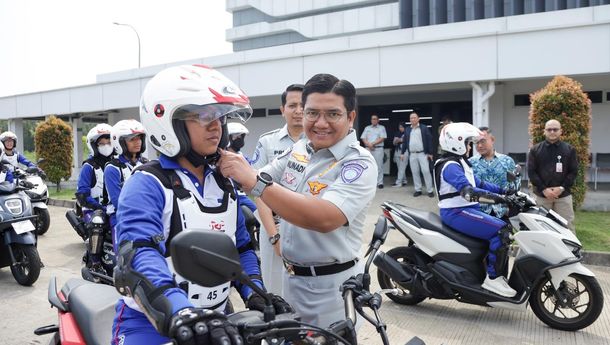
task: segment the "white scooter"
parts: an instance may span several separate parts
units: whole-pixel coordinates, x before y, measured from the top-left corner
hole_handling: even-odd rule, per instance
[[[35,221],[36,235],[44,235],[48,230],[50,226],[50,216],[47,205],[49,197],[48,188],[44,181],[47,177],[38,168],[32,167],[34,168],[27,168],[25,171],[19,168],[15,168],[14,171],[15,176],[32,184],[34,187],[25,191],[30,199],[32,206],[34,215],[38,216]]]
[[[378,280],[382,288],[403,288],[404,295],[387,295],[395,302],[407,305],[415,305],[427,298],[452,299],[471,304],[516,309],[526,309],[528,302],[538,318],[551,327],[568,331],[576,331],[594,323],[602,311],[604,300],[602,290],[594,274],[582,264],[582,245],[578,239],[567,227],[567,221],[555,212],[536,205],[535,201],[526,194],[519,192],[515,195],[505,196],[503,201],[509,206],[510,222],[518,232],[511,236],[519,247],[508,281],[509,285],[517,291],[517,295],[511,298],[501,296],[480,287],[486,275],[484,260],[489,248],[488,242],[462,234],[443,224],[437,214],[415,209],[391,202],[385,202],[382,206],[384,215],[407,240],[406,245],[394,248],[386,253],[380,252],[373,261],[378,268]]]

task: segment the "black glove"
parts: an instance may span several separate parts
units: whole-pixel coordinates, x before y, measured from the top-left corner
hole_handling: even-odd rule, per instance
[[[21,182],[20,182],[22,186],[28,189],[34,188],[35,187],[33,183],[29,182],[30,181],[21,180]]]
[[[43,169],[39,168],[38,169],[38,175],[44,180],[48,179],[47,178],[47,176]]]
[[[169,328],[168,335],[178,345],[201,345],[205,344],[224,345],[241,345],[245,343],[234,325],[227,320],[226,316],[218,312],[211,310],[199,308],[185,308],[176,313],[171,319]]]
[[[517,193],[518,191],[518,190],[512,187],[508,187],[504,190],[504,194],[507,195],[513,195]]]
[[[275,315],[294,312],[294,310],[283,298],[277,295],[270,293],[269,294],[271,297],[273,306],[275,310]],[[253,293],[248,299],[246,303],[246,307],[251,310],[257,310],[263,312],[266,305],[265,298],[255,293]]]

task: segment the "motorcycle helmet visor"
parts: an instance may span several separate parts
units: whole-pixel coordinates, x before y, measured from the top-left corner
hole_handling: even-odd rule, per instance
[[[218,119],[220,119],[223,125],[225,124],[227,118],[236,118],[244,122],[248,120],[252,114],[252,110],[250,106],[246,104],[230,104],[216,103],[218,104],[196,105],[192,104],[179,107],[174,114],[173,119],[178,120],[197,120],[201,126],[205,126]]]

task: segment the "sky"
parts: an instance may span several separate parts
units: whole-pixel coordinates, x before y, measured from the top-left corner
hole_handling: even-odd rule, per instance
[[[141,67],[185,60],[232,53],[232,45],[225,40],[225,31],[232,26],[232,15],[225,10],[225,0],[104,0],[0,0],[0,97],[12,95],[94,83],[98,74],[137,68],[138,64],[138,46],[136,34],[129,27],[113,25],[114,22],[131,24],[137,31],[141,41]]]

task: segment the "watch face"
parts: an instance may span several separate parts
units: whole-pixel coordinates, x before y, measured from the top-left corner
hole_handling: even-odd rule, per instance
[[[260,176],[263,181],[268,184],[272,183],[272,176],[265,172],[260,172]]]

